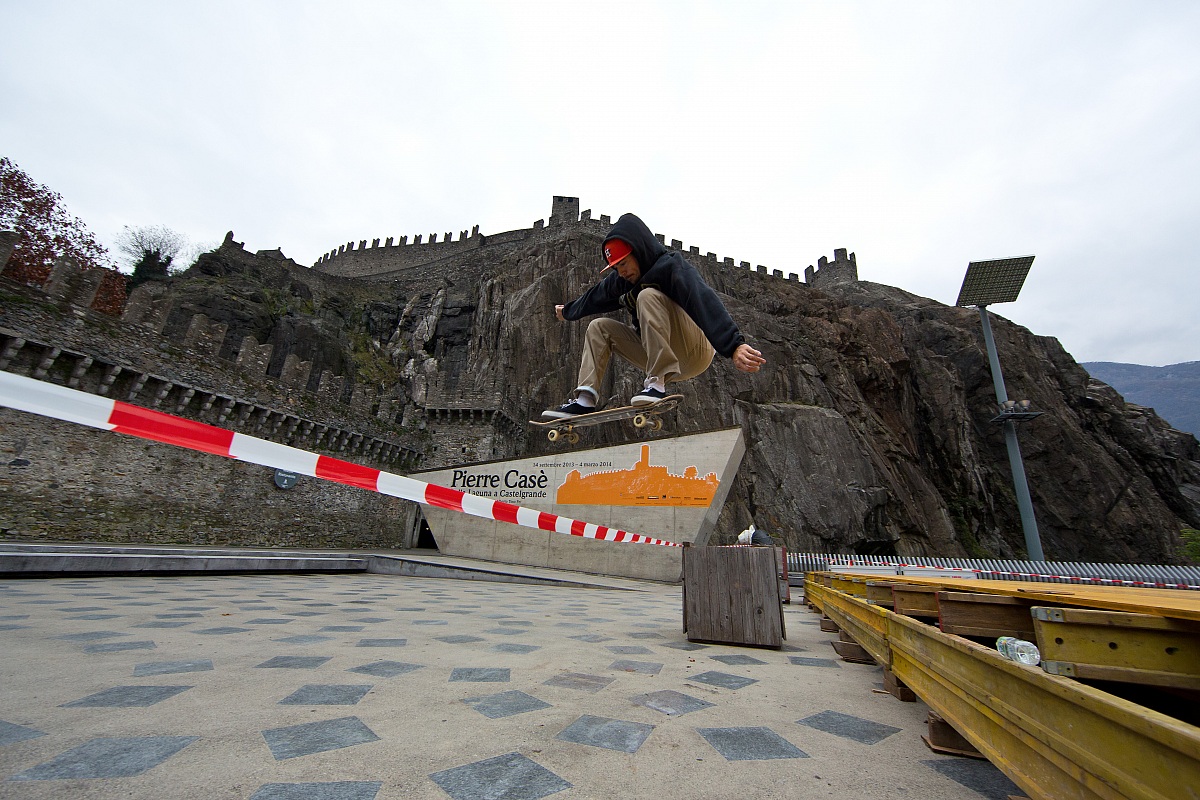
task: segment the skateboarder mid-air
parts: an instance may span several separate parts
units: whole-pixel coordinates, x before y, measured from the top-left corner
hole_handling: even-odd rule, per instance
[[[626,213],[613,225],[602,245],[605,264],[600,282],[569,303],[554,306],[559,321],[571,321],[624,308],[632,314],[632,326],[608,317],[597,317],[588,324],[577,386],[563,405],[543,411],[542,420],[567,419],[597,411],[600,387],[613,351],[645,372],[644,388],[629,401],[631,406],[651,406],[668,397],[666,384],[694,378],[708,368],[715,353],[731,359],[735,368],[748,373],[757,372],[766,361],[760,352],[749,345],[714,290],[705,283],[697,270],[678,253],[661,244],[639,217]]]

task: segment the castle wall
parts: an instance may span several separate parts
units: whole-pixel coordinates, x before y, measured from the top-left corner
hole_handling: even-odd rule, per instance
[[[432,233],[428,241],[418,234],[410,244],[408,236],[388,237],[380,247],[380,239],[348,243],[323,255],[312,267],[317,271],[333,275],[380,280],[393,278],[417,268],[434,269],[433,277],[437,277],[436,268],[440,265],[453,270],[463,254],[469,251],[527,243],[532,244],[543,238],[560,235],[562,227],[581,226],[603,236],[611,226],[611,218],[607,214],[593,220],[591,209],[580,211],[578,197],[554,196],[549,220],[536,220],[532,227],[486,236],[479,234],[478,226],[474,227],[469,238],[464,230],[456,241],[448,233],[440,243]],[[656,238],[665,245],[682,253],[697,266],[704,266],[714,270],[740,271],[773,280],[800,281],[799,275],[727,257],[722,258],[712,251],[702,252],[699,246],[685,246],[681,240],[667,241],[664,235],[656,233]],[[823,257],[819,260],[826,285],[857,281],[857,267],[852,253],[846,258],[844,249],[837,249],[833,264]],[[806,271],[806,283],[816,285],[815,269],[810,266]]]
[[[26,540],[313,548],[398,548],[408,545],[416,508],[411,502],[304,476],[289,490],[278,489],[269,468],[0,408],[0,537]]]
[[[849,284],[859,281],[855,254],[851,252],[848,256],[845,248],[834,249],[834,261],[830,262],[823,255],[819,260],[816,269],[811,265],[805,269],[805,282],[809,285],[818,288],[828,288],[836,285]]]
[[[5,302],[0,309],[0,369],[308,450],[399,472],[418,464],[421,452],[386,434],[398,409],[387,399],[359,390],[344,403],[342,377],[322,374],[318,389],[298,406],[289,395],[304,391],[312,365],[292,358],[278,382],[265,375],[272,348],[249,337],[230,345],[226,327],[201,315],[192,315],[178,340],[162,336],[171,307],[160,283],[147,283],[137,289],[126,306],[123,275],[116,293],[108,294],[109,270],[85,270],[62,260],[38,286],[4,281]],[[412,543],[419,514],[417,504],[320,480],[303,478],[292,489],[280,490],[274,485],[272,470],[0,408],[0,537],[59,541],[144,542],[207,545],[398,548]]]

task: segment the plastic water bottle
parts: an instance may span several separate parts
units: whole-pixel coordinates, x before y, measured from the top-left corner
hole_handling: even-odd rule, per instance
[[[1004,636],[997,639],[996,648],[1004,657],[1023,664],[1035,666],[1040,663],[1040,651],[1034,643],[1009,636]]]

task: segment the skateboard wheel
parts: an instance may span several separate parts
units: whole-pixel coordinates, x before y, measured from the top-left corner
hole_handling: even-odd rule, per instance
[[[566,435],[567,441],[571,444],[576,444],[579,442],[580,438],[579,434],[573,432]]]
[[[550,442],[555,442],[559,437],[559,431],[555,429],[552,429],[547,432],[547,437]]]
[[[636,428],[640,428],[645,427],[648,422],[646,415],[639,413],[633,417],[633,422]]]
[[[650,423],[651,430],[656,432],[662,429],[663,423],[661,419],[655,419]]]

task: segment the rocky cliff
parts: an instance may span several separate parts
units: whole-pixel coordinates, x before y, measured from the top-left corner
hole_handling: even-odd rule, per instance
[[[740,425],[749,449],[716,530],[729,541],[752,520],[794,549],[877,554],[1024,558],[1024,544],[1001,427],[988,421],[998,413],[977,314],[881,285],[855,280],[813,286],[701,258],[692,259],[769,362],[758,375],[741,374],[720,357],[703,376],[680,386],[687,399],[660,435]],[[250,255],[228,243],[170,281],[136,290],[172,307],[164,326],[182,328],[197,312],[228,326],[224,349],[248,336],[274,346],[267,375],[278,375],[290,353],[313,363],[313,377],[325,370],[346,376],[343,395],[368,386],[396,414],[374,415],[413,447],[424,447],[423,465],[534,455],[555,447],[522,424],[563,399],[574,386],[586,323],[557,323],[552,306],[575,297],[595,280],[600,267],[598,226],[566,222],[519,242],[472,250],[375,279],[336,278],[269,254]],[[1020,426],[1020,439],[1046,556],[1058,560],[1179,562],[1181,526],[1200,527],[1200,444],[1089,376],[1056,341],[992,316],[1010,398],[1029,399],[1043,415]],[[624,403],[641,385],[641,375],[617,360],[601,392],[608,403]],[[580,447],[631,441],[645,435],[629,427],[589,428]],[[455,412],[455,438],[436,423]]]
[[[1200,360],[1158,367],[1112,362],[1090,362],[1081,364],[1091,376],[1117,389],[1128,401],[1152,408],[1177,429],[1200,436]]]

